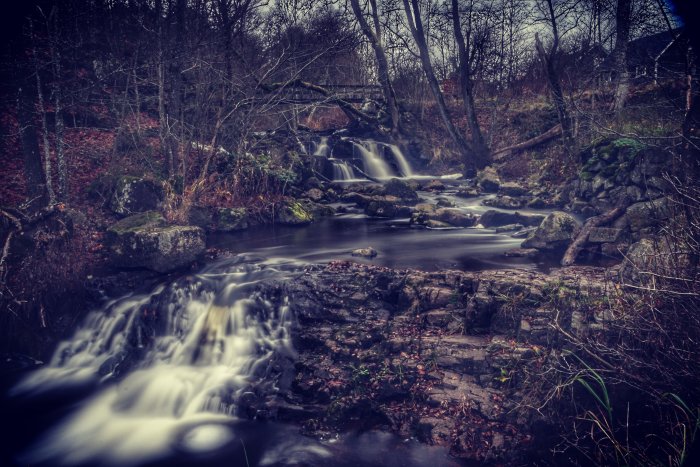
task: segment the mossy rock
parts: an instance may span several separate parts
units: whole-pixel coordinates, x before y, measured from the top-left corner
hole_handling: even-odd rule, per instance
[[[215,231],[228,232],[239,231],[247,229],[250,223],[248,214],[246,208],[220,208],[216,211],[215,218]]]
[[[148,211],[142,213],[133,215],[123,219],[108,228],[108,233],[110,232],[119,235],[165,226],[166,222],[161,213],[156,211]]]
[[[205,250],[205,239],[204,232],[201,228],[193,226],[166,225],[165,220],[158,212],[147,212],[128,217],[110,227],[107,231],[106,241],[112,264],[118,267],[129,268],[145,268],[160,272],[167,272],[184,267],[192,263]]]
[[[276,223],[283,225],[293,225],[297,226],[306,225],[314,221],[313,214],[305,209],[305,207],[298,201],[291,201],[283,204],[276,214]]]
[[[580,225],[579,221],[569,214],[559,211],[555,211],[548,215],[531,235],[521,244],[522,248],[535,248],[541,250],[545,250],[556,251],[565,249],[571,242],[578,231]]]

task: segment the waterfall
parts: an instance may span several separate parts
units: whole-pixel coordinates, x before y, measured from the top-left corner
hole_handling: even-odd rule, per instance
[[[388,164],[383,159],[379,151],[377,143],[373,141],[365,141],[361,142],[353,142],[354,147],[359,150],[363,161],[365,172],[370,176],[379,179],[386,179],[391,177],[393,173]]]
[[[23,463],[94,464],[130,465],[157,459],[170,453],[176,441],[189,440],[191,450],[206,450],[231,441],[234,435],[224,423],[234,417],[240,401],[274,392],[280,359],[290,362],[295,358],[290,338],[291,317],[288,303],[274,304],[254,290],[256,284],[265,279],[289,276],[297,266],[278,261],[251,263],[239,263],[209,267],[199,274],[185,278],[167,287],[162,286],[148,294],[129,296],[106,304],[104,308],[91,312],[73,338],[59,346],[50,364],[30,375],[13,389],[15,395],[39,395],[44,392],[90,381],[103,383],[95,395],[45,436],[21,459]]]
[[[329,137],[323,136],[325,137],[321,137],[321,139],[316,148],[313,154],[314,156],[323,157],[327,157],[329,153],[328,138]]]
[[[355,178],[354,170],[352,168],[346,161],[335,159],[329,159],[333,165],[333,181],[341,181],[354,180]]]
[[[393,155],[401,173],[402,177],[409,177],[413,176],[413,172],[410,165],[403,154],[399,147],[392,144],[388,145]]]

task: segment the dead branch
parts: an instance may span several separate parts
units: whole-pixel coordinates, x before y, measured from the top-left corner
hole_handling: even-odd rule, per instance
[[[334,96],[329,90],[321,86],[298,79],[293,80],[268,84],[260,83],[259,85],[262,90],[268,93],[289,88],[298,88],[307,89],[326,97],[328,101],[336,105],[350,118],[354,120],[362,120],[373,125],[378,125],[377,119],[357,109],[350,103]]]
[[[619,206],[607,212],[597,216],[595,216],[587,220],[575,238],[566,251],[561,261],[561,266],[569,266],[573,264],[586,241],[592,229],[599,226],[613,221],[625,212],[626,207],[622,206]]]
[[[495,151],[492,155],[494,157],[507,154],[512,152],[524,150],[535,146],[552,139],[562,134],[562,128],[561,124],[557,124],[542,134],[523,142]]]

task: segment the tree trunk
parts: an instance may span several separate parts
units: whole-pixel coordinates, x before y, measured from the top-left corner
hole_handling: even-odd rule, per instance
[[[627,48],[630,32],[631,0],[617,0],[616,19],[616,41],[613,53],[613,61],[614,71],[616,75],[615,84],[614,100],[611,109],[618,113],[624,106],[629,92],[630,77],[627,64]]]
[[[544,46],[536,33],[536,47],[542,61],[554,103],[557,110],[558,118],[562,127],[562,134],[565,140],[572,140],[572,126],[566,103],[561,86],[559,76],[556,69],[555,56],[558,45],[552,47],[549,53],[545,52]],[[558,43],[558,38],[555,42]]]
[[[58,49],[59,27],[57,6],[53,13],[53,26],[52,31],[49,37],[51,57],[53,64],[53,83],[52,90],[54,101],[55,127],[55,139],[54,143],[57,161],[58,181],[58,201],[66,201],[68,196],[68,170],[64,152],[64,129],[62,99],[61,76],[61,57]]]
[[[372,16],[375,27],[374,32],[364,16],[358,0],[351,0],[351,6],[363,33],[367,37],[374,52],[377,63],[378,80],[380,82],[391,120],[391,130],[393,135],[397,136],[400,130],[400,115],[396,95],[390,80],[388,61],[383,47],[381,43],[381,33],[379,22],[376,0],[370,0],[372,12]]]
[[[619,206],[607,212],[591,218],[587,220],[575,238],[566,251],[561,261],[561,266],[569,266],[575,263],[577,257],[587,240],[592,229],[601,225],[610,223],[626,212],[626,206]]]
[[[473,153],[472,160],[477,169],[481,169],[490,164],[490,154],[485,142],[479,125],[475,107],[468,51],[466,45],[464,36],[462,32],[458,5],[458,0],[452,0],[453,25],[455,38],[458,46],[459,60],[459,69],[460,81],[464,107],[471,136]]]
[[[46,195],[44,178],[43,174],[41,153],[37,137],[37,129],[34,122],[35,117],[34,108],[34,101],[33,94],[27,86],[23,86],[19,89],[17,103],[19,129],[21,145],[24,157],[24,171],[26,187],[27,203],[32,212],[46,205],[48,200]]]
[[[441,90],[433,69],[426,40],[417,0],[411,0],[411,5],[408,0],[403,0],[408,25],[415,42],[419,49],[421,64],[430,88],[438,106],[438,110],[448,132],[458,148],[465,162],[465,169],[475,168],[476,165],[473,156],[473,150],[465,139],[457,129],[452,121]]]
[[[48,136],[48,131],[42,86],[40,74],[40,70],[36,48],[36,44],[32,44],[32,51],[34,63],[36,82],[36,87],[39,116],[40,116],[42,125],[42,133],[44,158],[43,158],[45,186],[49,204],[55,204],[55,194],[52,185],[52,175],[50,146]],[[36,41],[32,30],[32,41]]]

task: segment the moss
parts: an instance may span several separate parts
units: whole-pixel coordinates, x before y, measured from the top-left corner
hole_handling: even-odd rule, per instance
[[[587,180],[585,181],[591,180],[593,179],[595,175],[592,173],[585,170],[582,170],[579,176],[581,180]]]
[[[148,211],[146,212],[130,216],[120,221],[109,227],[108,231],[120,235],[146,229],[151,229],[164,226],[166,221],[158,211]]]
[[[295,201],[289,204],[288,206],[293,216],[298,220],[302,222],[311,222],[313,219],[311,214],[307,211],[304,208],[300,203]]]

